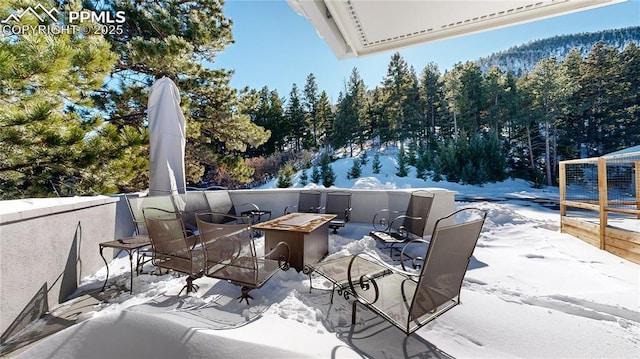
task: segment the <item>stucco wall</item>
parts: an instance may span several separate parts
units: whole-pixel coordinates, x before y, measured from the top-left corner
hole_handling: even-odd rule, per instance
[[[49,309],[66,300],[76,289],[81,278],[95,272],[104,265],[99,253],[99,242],[113,240],[114,236],[117,198],[99,197],[56,198],[50,199],[30,199],[0,202],[0,334],[3,341],[33,320],[37,319]],[[105,256],[113,256],[112,250],[105,250]]]

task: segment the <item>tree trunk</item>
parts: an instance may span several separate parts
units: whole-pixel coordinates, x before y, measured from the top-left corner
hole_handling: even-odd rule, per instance
[[[552,129],[553,127],[552,148],[552,157],[553,163],[551,168],[552,180],[559,176],[557,174],[558,168],[557,161],[558,157],[557,132],[557,126],[553,124]]]
[[[313,134],[313,146],[314,148],[318,148],[317,139],[317,121],[315,111],[314,112],[312,115]]]
[[[455,109],[454,110],[453,116],[454,122],[454,138],[457,138],[458,136],[457,116],[457,113]]]
[[[550,186],[552,185],[551,168],[550,160],[551,156],[550,151],[550,137],[551,137],[549,132],[550,130],[549,121],[545,119],[545,168],[547,180],[547,185]]]
[[[527,124],[526,128],[527,136],[527,140],[529,152],[529,156],[530,164],[532,170],[535,171],[535,164],[533,154],[532,142],[531,137],[529,126]]]

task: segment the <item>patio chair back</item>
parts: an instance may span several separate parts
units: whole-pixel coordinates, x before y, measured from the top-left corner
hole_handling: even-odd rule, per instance
[[[187,228],[196,232],[197,226],[196,214],[201,213],[215,213],[222,214],[215,217],[215,220],[220,221],[219,223],[226,223],[223,221],[235,221],[234,216],[238,215],[243,216],[250,216],[253,222],[258,222],[265,216],[271,217],[271,211],[260,209],[257,204],[251,202],[240,204],[237,206],[233,203],[228,190],[221,187],[215,187],[215,190],[206,189],[202,190],[189,191],[181,196],[186,204],[183,214],[183,219]],[[229,215],[228,217],[222,215]]]
[[[351,211],[351,193],[344,191],[334,191],[326,193],[326,201],[325,214],[334,214],[337,216],[329,223],[329,227],[333,229],[335,234],[337,233],[337,229],[345,226],[350,219]]]
[[[293,212],[308,213],[318,213],[322,207],[320,206],[321,200],[321,192],[313,190],[307,190],[305,191],[300,191],[298,197],[298,201],[297,205],[287,205],[284,210],[284,216]]]
[[[199,213],[211,212],[207,198],[204,191],[190,191],[178,195],[184,204],[184,209],[180,211],[186,229],[193,231],[197,230],[196,214]]]
[[[458,304],[461,286],[486,217],[486,212],[471,208],[461,210],[441,219],[436,224],[428,248],[421,274],[411,306],[409,318],[410,323],[415,321],[415,325],[419,325],[425,317],[428,317],[444,308],[451,307]],[[453,220],[454,224],[449,223]]]
[[[349,218],[351,210],[351,192],[334,191],[336,192],[327,192],[326,205],[325,213],[330,214],[334,214],[338,217],[335,218],[345,221],[349,221]]]
[[[205,266],[205,252],[200,248],[198,248],[198,237],[194,236],[188,237],[181,217],[178,213],[158,208],[146,207],[143,212],[149,237],[151,241],[152,249],[152,263],[157,267],[176,271],[188,275],[186,288],[189,293],[194,287],[191,282],[196,278],[202,276]]]
[[[138,197],[127,195],[126,198],[127,202],[134,224],[136,235],[142,235],[140,236],[148,235],[147,228],[143,211],[144,208],[149,207],[160,209],[169,212],[174,212],[175,208],[172,200],[170,196],[148,196]]]
[[[434,198],[433,193],[426,191],[415,191],[411,193],[405,216],[402,222],[402,225],[406,231],[417,237],[422,238]],[[420,218],[418,219],[410,219],[412,218]]]
[[[297,212],[308,213],[318,213],[320,208],[321,196],[321,191],[301,191],[299,194],[298,206],[297,207]]]
[[[231,216],[235,216],[236,212],[235,208],[228,191],[226,190],[217,190],[213,191],[205,191],[204,194],[206,199],[208,203],[209,211],[220,214],[227,214]],[[221,216],[217,219],[224,220],[228,220],[232,221],[231,217],[227,217]]]
[[[207,252],[207,259],[209,266],[225,265],[229,264],[241,256],[256,257],[256,252],[248,217],[241,217],[218,213],[199,213],[196,215],[200,238]]]

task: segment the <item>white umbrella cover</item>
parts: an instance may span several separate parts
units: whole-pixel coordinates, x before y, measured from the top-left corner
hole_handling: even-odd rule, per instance
[[[164,195],[177,192],[184,193],[186,189],[184,158],[186,141],[185,134],[185,119],[180,106],[180,97],[178,89],[174,82],[165,76],[153,83],[148,103],[148,121],[150,141],[150,175],[149,196]]]

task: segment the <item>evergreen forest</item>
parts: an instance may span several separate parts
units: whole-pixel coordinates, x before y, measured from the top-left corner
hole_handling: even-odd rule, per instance
[[[278,176],[283,187],[289,185],[293,171],[314,165],[314,176],[329,184],[333,173],[316,173],[316,166],[329,167],[333,149],[343,148],[348,155],[369,146],[396,145],[401,148],[401,160],[416,167],[418,177],[474,184],[501,181],[509,177],[525,178],[537,187],[557,184],[558,161],[599,155],[640,144],[640,51],[637,40],[621,47],[597,40],[588,52],[573,47],[563,58],[550,56],[537,61],[532,69],[518,73],[495,65],[484,70],[477,62],[461,62],[444,72],[426,58],[424,68],[411,67],[399,53],[391,54],[386,74],[377,84],[365,84],[354,66],[335,104],[318,85],[313,72],[283,95],[268,87],[236,90],[229,85],[232,71],[206,67],[233,41],[232,20],[224,15],[223,3],[217,0],[145,2],[110,0],[96,2],[40,0],[45,7],[56,7],[61,12],[83,9],[126,13],[122,33],[101,35],[63,34],[2,35],[0,42],[0,197],[4,199],[32,197],[108,194],[143,190],[148,187],[148,135],[146,109],[149,87],[163,75],[172,79],[181,91],[181,106],[187,120],[186,174],[189,185],[214,184],[234,188],[249,187]],[[0,3],[0,19],[16,11],[23,2],[11,0]],[[20,21],[27,26],[39,23],[36,17],[23,16]]]

